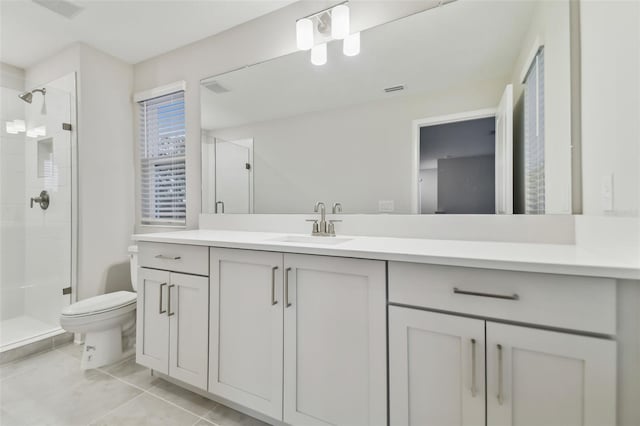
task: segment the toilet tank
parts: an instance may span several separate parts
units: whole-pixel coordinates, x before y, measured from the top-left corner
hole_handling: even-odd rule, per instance
[[[138,246],[133,245],[128,247],[128,249],[130,260],[130,268],[131,282],[133,290],[137,292],[138,270]]]

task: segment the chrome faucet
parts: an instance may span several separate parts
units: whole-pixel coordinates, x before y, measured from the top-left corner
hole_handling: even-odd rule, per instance
[[[326,205],[322,202],[317,202],[314,207],[314,212],[320,213],[320,219],[308,219],[309,222],[313,222],[312,232],[312,236],[335,236],[335,229],[334,222],[341,222],[341,220],[326,220]],[[336,203],[333,207],[333,212],[336,213],[336,204],[340,206],[340,210],[341,212],[341,207],[340,203]]]
[[[332,211],[333,214],[340,213],[342,213],[342,204],[339,202],[337,202],[333,204]]]
[[[326,208],[324,203],[322,202],[317,202],[314,208],[314,212],[318,213],[319,211],[320,215],[320,220],[318,225],[319,229],[319,235],[326,235],[327,233],[326,212]]]

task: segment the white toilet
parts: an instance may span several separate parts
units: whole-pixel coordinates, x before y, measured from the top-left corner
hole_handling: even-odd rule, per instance
[[[75,333],[81,333],[85,335],[85,343],[81,361],[82,370],[100,367],[118,361],[134,351],[134,342],[127,343],[127,335],[133,335],[135,328],[136,293],[137,285],[138,250],[137,246],[130,246],[128,250],[130,254],[130,268],[132,285],[134,292],[120,291],[88,298],[63,308],[60,319],[61,327],[67,331]]]

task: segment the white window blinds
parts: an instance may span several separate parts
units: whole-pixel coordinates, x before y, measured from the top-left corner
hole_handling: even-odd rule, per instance
[[[174,93],[139,101],[139,136],[140,170],[141,223],[147,225],[169,225],[178,226],[186,224],[185,123],[184,91],[179,91]]]
[[[544,124],[544,50],[542,46],[535,56],[524,81],[524,148],[525,210],[526,214],[545,214],[545,179]]]

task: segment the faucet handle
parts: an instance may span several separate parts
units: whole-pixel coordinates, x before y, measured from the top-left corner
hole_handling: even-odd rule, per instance
[[[319,228],[319,224],[317,219],[306,219],[305,221],[309,222],[313,222],[312,227],[312,235],[317,235],[320,233]]]
[[[330,236],[335,236],[335,225],[333,225],[337,222],[342,222],[342,220],[329,220],[328,223],[328,229],[327,231]]]

